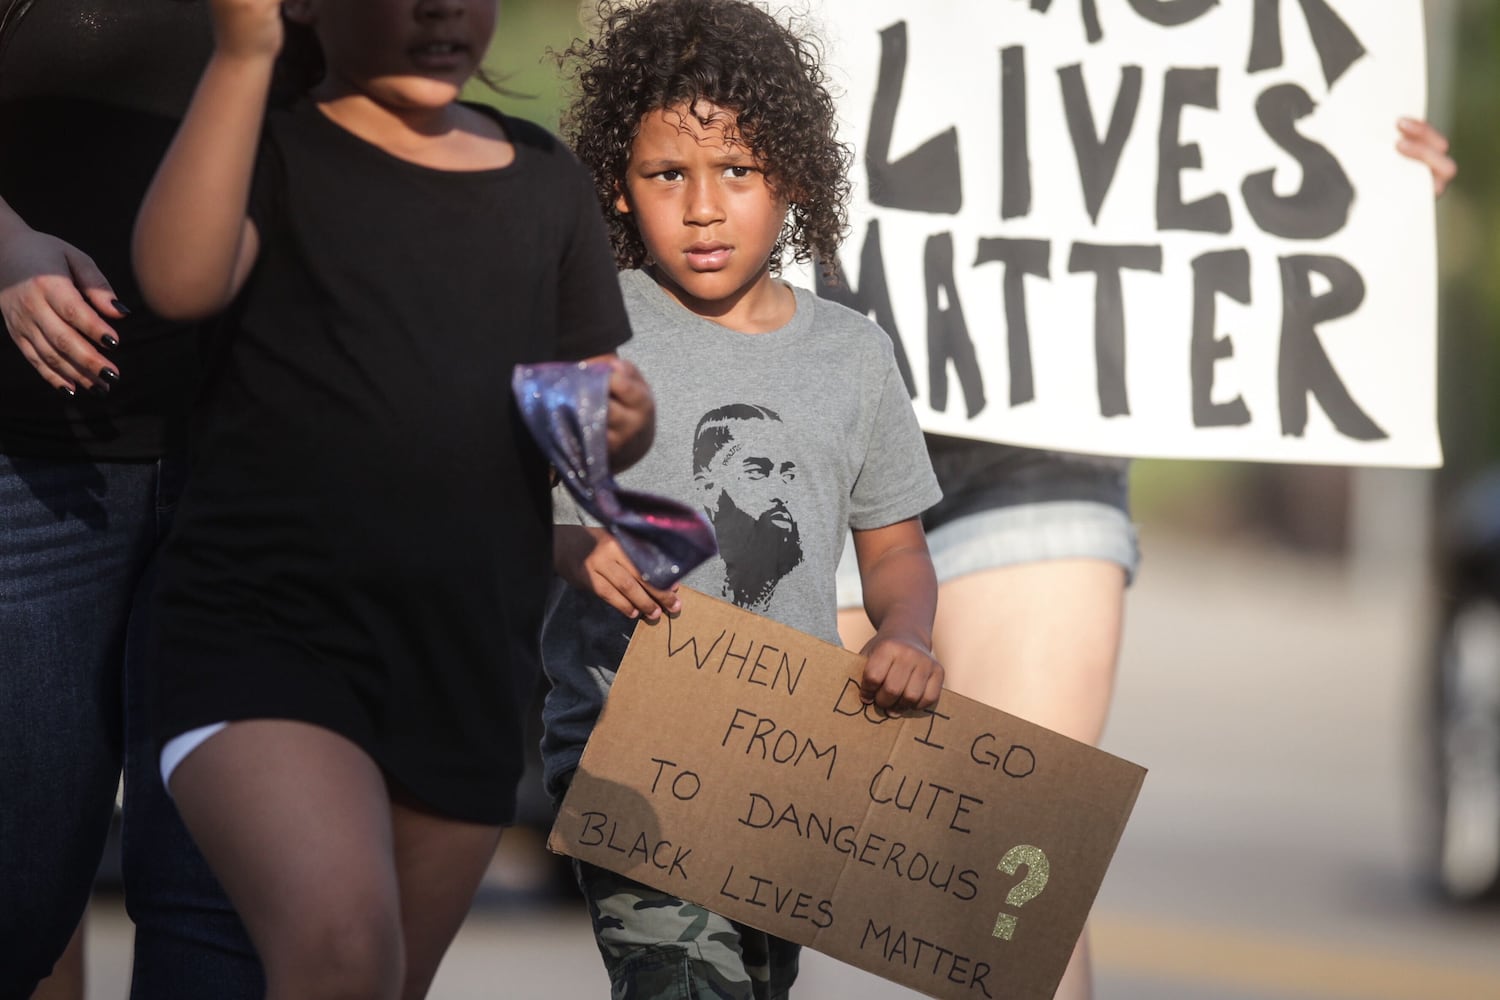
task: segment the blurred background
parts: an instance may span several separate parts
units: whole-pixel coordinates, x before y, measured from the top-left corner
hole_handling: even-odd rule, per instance
[[[1103,748],[1146,766],[1151,773],[1095,908],[1094,936],[1100,1000],[1253,1000],[1300,997],[1351,1000],[1495,1000],[1500,994],[1500,680],[1500,490],[1489,477],[1500,464],[1500,4],[1495,0],[1428,0],[1432,119],[1452,140],[1461,175],[1439,204],[1441,424],[1447,465],[1437,473],[1199,462],[1140,462],[1132,482],[1146,561],[1130,595],[1117,701]],[[608,991],[580,903],[541,842],[549,816],[533,785],[528,824],[508,832],[480,898],[433,991],[438,999],[605,996]],[[555,61],[537,54],[563,47],[580,30],[575,0],[505,0],[492,65],[503,93],[477,88],[472,96],[555,127],[560,99]],[[109,861],[89,921],[89,998],[117,1000],[127,993],[130,935]],[[798,995],[813,998],[913,996],[869,975],[809,953]]]

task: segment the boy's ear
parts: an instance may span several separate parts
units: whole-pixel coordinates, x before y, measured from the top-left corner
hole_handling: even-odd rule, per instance
[[[309,26],[315,22],[312,0],[283,0],[282,8],[285,15],[288,19],[296,23]]]
[[[615,210],[621,214],[630,214],[632,210],[623,186],[616,184],[616,199],[614,204]]]

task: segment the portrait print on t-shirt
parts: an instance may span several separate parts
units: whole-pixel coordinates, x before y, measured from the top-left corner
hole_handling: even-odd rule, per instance
[[[716,532],[723,568],[720,596],[740,607],[766,614],[779,584],[804,561],[798,522],[804,490],[795,439],[778,414],[765,406],[735,402],[711,410],[698,421],[693,440],[693,483],[701,506]]]

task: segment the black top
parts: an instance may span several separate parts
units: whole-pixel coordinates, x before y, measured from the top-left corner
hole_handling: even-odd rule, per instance
[[[165,323],[145,309],[129,264],[130,233],[141,198],[171,138],[212,46],[207,4],[193,0],[0,0],[0,192],[0,196],[34,229],[66,240],[94,259],[132,315],[114,324],[122,344],[108,356],[118,364],[122,380],[106,397],[82,393],[73,400],[48,385],[7,338],[0,345],[0,454],[61,458],[144,459],[159,456],[181,436],[197,370],[193,342],[185,328]]]
[[[209,355],[203,404],[195,418],[194,470],[163,558],[160,623],[165,648],[159,737],[227,718],[300,718],[340,732],[366,748],[399,783],[445,814],[494,822],[521,771],[521,723],[537,677],[539,631],[551,556],[551,516],[545,460],[529,438],[509,391],[516,363],[579,358],[614,350],[630,333],[591,184],[582,167],[554,137],[533,124],[497,115],[517,150],[512,166],[477,172],[437,171],[396,158],[336,126],[310,103],[270,115],[250,209],[262,240],[258,264]]]

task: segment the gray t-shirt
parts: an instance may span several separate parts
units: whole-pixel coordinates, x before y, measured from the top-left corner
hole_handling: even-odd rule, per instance
[[[657,409],[656,437],[649,455],[618,478],[622,486],[677,499],[704,512],[714,527],[721,554],[690,573],[684,584],[837,644],[835,574],[846,530],[879,528],[918,515],[941,497],[889,338],[868,318],[798,287],[792,321],[776,331],[745,335],[700,317],[678,304],[643,271],[625,271],[619,276],[634,336],[619,352],[637,365],[654,390]],[[561,780],[576,767],[635,624],[592,595],[562,586],[543,633],[543,660],[552,688],[545,701],[543,751],[547,787],[558,795]],[[557,523],[587,523],[569,496],[558,488],[553,509]]]

